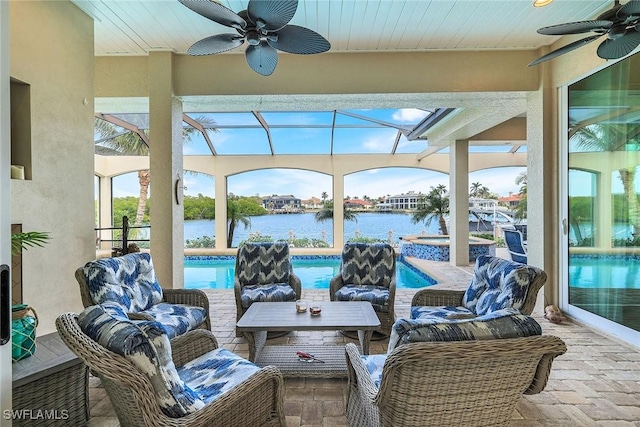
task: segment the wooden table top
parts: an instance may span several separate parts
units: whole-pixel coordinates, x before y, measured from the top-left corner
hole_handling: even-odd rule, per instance
[[[295,302],[254,302],[237,323],[238,329],[242,331],[259,331],[263,330],[282,331],[344,330],[375,330],[380,326],[380,322],[371,304],[365,301],[352,301],[348,302],[330,301],[322,301],[321,305],[322,309],[320,316],[311,316],[308,308],[304,313],[297,313]]]

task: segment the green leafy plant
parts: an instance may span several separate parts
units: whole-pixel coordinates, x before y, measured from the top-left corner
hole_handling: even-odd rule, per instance
[[[11,239],[11,249],[12,255],[16,255],[22,250],[26,250],[33,247],[43,247],[49,241],[50,237],[49,232],[43,232],[34,231],[30,232],[26,232],[16,233],[12,234]]]

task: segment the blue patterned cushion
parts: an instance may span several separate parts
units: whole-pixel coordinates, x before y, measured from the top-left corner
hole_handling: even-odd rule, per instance
[[[167,334],[170,339],[176,337],[196,328],[205,320],[206,314],[206,310],[201,307],[192,306],[181,304],[159,303],[144,311],[144,313],[150,315],[163,326]]]
[[[346,243],[342,252],[341,271],[342,282],[346,285],[371,285],[385,287],[389,287],[392,280],[395,276],[396,268],[396,262],[395,251],[390,245],[385,244]]]
[[[490,256],[480,256],[476,261],[473,278],[463,297],[463,306],[477,315],[481,315],[505,308],[513,308],[520,310],[524,303],[530,284],[539,274],[537,270],[530,266]]]
[[[264,284],[278,284],[289,283],[289,276],[292,269],[289,254],[289,245],[285,242],[278,242],[272,243],[244,243],[238,250],[235,275],[241,286]]]
[[[138,321],[134,322],[130,321],[120,306],[114,302],[88,307],[78,317],[79,325],[86,334],[104,347],[115,353],[120,354],[130,361],[142,372],[147,375],[154,389],[157,402],[163,412],[168,416],[176,418],[184,416],[203,408],[205,404],[194,391],[187,386],[179,376],[171,357],[171,349],[169,339],[163,327],[157,322]]]
[[[379,389],[382,380],[382,376],[384,364],[386,360],[387,354],[378,354],[376,355],[362,355],[360,356],[375,386],[375,387]]]
[[[431,319],[435,321],[446,319],[456,319],[476,317],[476,314],[464,307],[442,306],[412,306],[410,310],[410,319]]]
[[[184,365],[177,368],[179,376],[184,380],[188,387],[195,391],[206,404],[208,404],[247,379],[252,375],[260,370],[258,366],[246,360],[223,348],[219,348],[197,358]]]
[[[370,301],[375,311],[380,312],[389,312],[389,289],[386,287],[370,285],[362,285],[358,286],[350,285],[346,285],[337,290],[335,294],[335,299],[338,301]]]
[[[163,300],[162,290],[157,281],[150,254],[146,253],[132,253],[120,257],[106,258],[89,262],[82,268],[88,283],[89,293],[94,303],[99,305],[110,300],[121,304],[127,312],[136,312],[143,311]]]
[[[244,309],[246,309],[254,302],[272,302],[295,301],[296,297],[295,290],[288,284],[275,284],[271,285],[263,285],[245,286],[242,288],[241,299],[241,304]]]
[[[463,319],[426,318],[412,319],[398,319],[393,325],[388,347],[388,353],[399,345],[412,342],[435,341],[453,341],[494,339],[523,337],[535,335],[541,335],[542,331],[540,326],[532,317],[522,314],[515,309],[503,309],[478,317]]]

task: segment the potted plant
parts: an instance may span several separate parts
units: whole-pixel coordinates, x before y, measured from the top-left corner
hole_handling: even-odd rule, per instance
[[[36,351],[35,330],[38,323],[37,315],[34,309],[30,306],[26,304],[18,304],[12,306],[12,360],[15,362],[32,355]],[[28,232],[13,233],[11,236],[11,249],[12,255],[17,255],[21,250],[25,250],[34,247],[42,247],[46,244],[50,237],[48,232],[43,232],[34,231]]]

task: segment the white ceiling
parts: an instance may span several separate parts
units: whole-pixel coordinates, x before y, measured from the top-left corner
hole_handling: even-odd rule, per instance
[[[613,1],[593,0],[555,0],[551,5],[541,8],[532,7],[533,0],[301,0],[291,23],[309,28],[321,34],[331,42],[331,52],[378,51],[481,50],[492,49],[535,49],[553,42],[558,38],[536,34],[537,28],[561,23],[591,19],[612,6]],[[71,0],[95,20],[95,55],[145,55],[149,50],[169,49],[183,54],[197,40],[216,34],[236,31],[211,21],[195,13],[175,0]],[[236,12],[246,9],[248,0],[221,0],[220,3]],[[235,54],[244,52],[243,46],[228,53]]]

